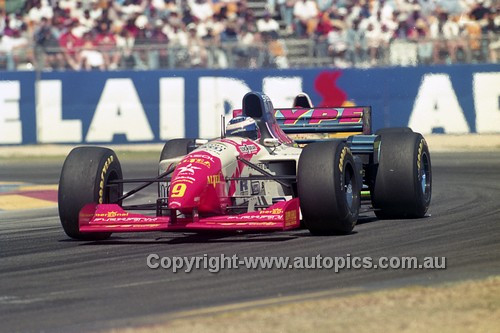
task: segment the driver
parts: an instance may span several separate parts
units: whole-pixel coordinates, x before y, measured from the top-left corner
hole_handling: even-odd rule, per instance
[[[256,140],[260,138],[260,132],[258,126],[256,122],[252,117],[239,116],[234,118],[229,121],[226,127],[226,136],[233,136],[244,137],[248,138],[252,140]]]

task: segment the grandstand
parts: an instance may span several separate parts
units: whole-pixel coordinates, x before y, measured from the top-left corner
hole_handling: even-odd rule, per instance
[[[243,1],[215,0],[0,0],[0,70],[94,70],[184,68],[244,68],[347,67],[405,66],[464,63],[497,63],[500,58],[500,2],[491,0],[469,1],[447,0],[426,1],[422,0],[250,0]]]

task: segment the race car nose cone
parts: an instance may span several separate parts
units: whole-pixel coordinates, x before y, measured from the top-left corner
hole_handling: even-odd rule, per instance
[[[202,151],[196,151],[185,156],[177,166],[173,174],[169,189],[168,207],[171,209],[176,209],[184,213],[187,213],[196,208],[201,213],[218,213],[222,211],[221,203],[219,198],[224,194],[225,187],[224,178],[221,171],[221,166],[220,159],[208,152]]]

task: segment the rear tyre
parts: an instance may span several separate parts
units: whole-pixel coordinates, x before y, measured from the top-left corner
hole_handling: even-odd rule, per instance
[[[357,221],[360,205],[360,197],[361,181],[360,176],[356,168],[352,154],[350,150],[342,140],[313,143],[305,147],[300,156],[298,168],[298,191],[302,216],[304,224],[312,234],[320,235],[337,234],[347,234],[351,233]]]
[[[79,213],[83,206],[93,203],[106,203],[115,202],[123,195],[123,184],[107,187],[109,181],[123,179],[121,167],[120,163],[115,153],[110,149],[98,147],[77,147],[70,152],[65,161],[61,172],[58,193],[58,204],[59,214],[62,226],[66,234],[71,238],[85,240],[100,240],[109,238],[112,233],[83,233],[79,231]]]
[[[386,133],[413,133],[413,131],[411,128],[407,127],[393,127],[389,128],[382,128],[376,131],[375,135],[380,135]]]
[[[377,217],[382,219],[389,218],[419,218],[425,216],[431,201],[432,179],[431,161],[427,143],[421,134],[407,131],[387,131],[381,133],[380,158],[371,188],[372,202]]]

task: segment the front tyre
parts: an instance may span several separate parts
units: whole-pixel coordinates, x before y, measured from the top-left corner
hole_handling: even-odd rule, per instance
[[[98,147],[77,147],[70,152],[65,161],[61,172],[58,193],[58,202],[59,214],[62,226],[66,234],[71,238],[85,240],[100,240],[109,238],[112,233],[83,233],[79,231],[79,214],[81,209],[86,205],[90,203],[94,203],[98,204],[115,202],[123,195],[123,185],[119,184],[111,186],[107,186],[110,180],[121,180],[123,177],[120,163],[115,153],[110,149]]]
[[[372,202],[377,218],[420,218],[425,216],[431,201],[432,179],[431,161],[428,146],[421,134],[412,132],[385,131],[381,133],[380,158],[372,186]]]
[[[194,139],[179,138],[177,139],[172,139],[166,142],[164,146],[160,155],[160,162],[163,160],[186,155],[190,152],[195,143]]]
[[[159,162],[164,160],[178,157],[187,155],[193,148],[195,144],[195,140],[187,138],[179,138],[175,139],[171,139],[165,143],[161,152]],[[158,196],[161,197],[165,194],[162,188],[162,184],[158,182]],[[158,172],[160,173],[160,169]]]
[[[305,147],[300,156],[298,168],[298,191],[301,210],[305,226],[309,229],[312,234],[322,235],[333,234],[347,234],[351,233],[357,221],[360,207],[360,197],[361,181],[351,151],[341,139],[333,141],[312,143]]]

